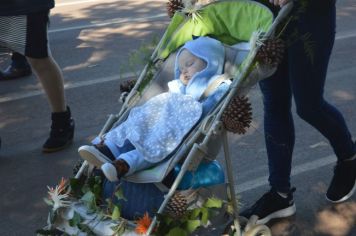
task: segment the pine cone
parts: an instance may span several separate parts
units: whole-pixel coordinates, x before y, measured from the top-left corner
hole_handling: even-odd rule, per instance
[[[74,167],[72,171],[73,171],[73,175],[75,176],[77,174],[81,167],[84,161],[85,160],[79,159],[81,160],[78,160]]]
[[[166,8],[167,8],[167,13],[170,18],[172,18],[177,10],[179,10],[183,8],[184,8],[184,4],[183,4],[182,0],[168,0]]]
[[[252,119],[252,110],[251,103],[249,102],[247,97],[239,97],[237,96],[232,99],[222,115],[222,120],[225,126],[226,130],[227,130],[234,133],[240,134],[244,134],[250,126]]]
[[[173,218],[178,218],[185,214],[186,211],[188,207],[188,202],[185,196],[178,192],[177,191],[169,201],[167,205],[165,210],[167,214]]]
[[[122,93],[126,92],[130,92],[133,88],[134,87],[137,80],[133,79],[134,80],[129,80],[125,81],[120,84],[120,92]]]
[[[265,40],[259,51],[257,52],[256,59],[261,63],[269,65],[273,67],[279,65],[282,61],[285,50],[285,44],[283,40],[279,38],[274,38],[276,39],[269,39]]]

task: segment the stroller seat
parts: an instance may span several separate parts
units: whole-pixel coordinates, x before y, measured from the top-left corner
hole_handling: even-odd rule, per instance
[[[235,96],[246,95],[247,91],[275,68],[270,68],[269,72],[261,74],[259,70],[259,64],[255,57],[261,45],[258,41],[272,36],[290,10],[291,4],[283,8],[276,18],[267,7],[254,1],[240,0],[223,0],[210,3],[204,6],[197,6],[187,14],[183,12],[176,12],[164,35],[125,101],[119,113],[115,115],[111,115],[98,136],[101,136],[127,119],[129,113],[132,108],[143,103],[154,96],[168,90],[167,83],[172,77],[173,67],[177,50],[194,36],[207,36],[219,40],[225,47],[224,75],[229,78],[232,82],[227,93],[209,113],[185,136],[183,141],[174,151],[171,156],[153,167],[125,177],[121,184],[105,182],[92,193],[87,192],[78,198],[70,199],[70,204],[59,211],[57,209],[49,218],[49,229],[55,228],[67,233],[80,235],[83,231],[77,226],[86,226],[97,235],[111,235],[120,230],[121,235],[135,235],[134,230],[136,225],[133,220],[147,212],[154,217],[147,231],[147,235],[152,233],[171,198],[182,189],[196,190],[196,194],[200,200],[215,196],[221,196],[232,206],[233,212],[229,219],[233,218],[235,229],[240,235],[240,230],[237,203],[235,196],[233,174],[226,135],[226,130],[221,121],[222,114],[230,102]],[[103,193],[103,199],[120,196],[119,202],[123,203],[120,207],[110,200],[108,205],[115,206],[110,217],[98,213],[98,208],[95,204],[95,192]],[[92,168],[85,162],[79,170],[72,182],[77,184],[83,176],[92,177]],[[226,170],[222,169],[215,159],[222,145],[224,149]],[[200,181],[197,175],[203,179],[207,176],[213,176],[217,178],[209,182]],[[132,202],[130,204],[118,192],[118,188],[123,188],[125,197]],[[169,176],[173,174],[173,180],[168,185],[162,185]],[[77,218],[81,219],[80,224],[73,225]],[[216,189],[221,186],[226,191],[223,195],[221,189]],[[94,187],[96,176],[89,180],[94,182]],[[225,173],[229,180],[225,182]]]

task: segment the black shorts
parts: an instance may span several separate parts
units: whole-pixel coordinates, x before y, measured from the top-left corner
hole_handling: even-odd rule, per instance
[[[0,50],[15,51],[19,53],[28,57],[35,58],[44,58],[48,57],[49,52],[48,43],[48,35],[49,11],[43,11],[26,15],[12,16],[0,16]]]

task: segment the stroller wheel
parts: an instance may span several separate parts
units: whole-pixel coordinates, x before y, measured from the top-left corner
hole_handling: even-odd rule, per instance
[[[234,219],[230,219],[226,225],[222,236],[225,236],[234,235],[234,234],[236,231],[236,229],[234,225]],[[240,225],[241,228],[245,228],[248,222],[248,221],[245,217],[239,216],[238,221]]]
[[[242,235],[246,236],[270,236],[272,235],[270,229],[265,225],[256,225],[252,227]]]

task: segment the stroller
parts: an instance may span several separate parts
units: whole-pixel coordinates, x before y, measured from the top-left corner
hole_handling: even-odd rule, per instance
[[[111,114],[97,137],[104,137],[106,133],[126,120],[132,108],[167,89],[166,85],[169,78],[172,78],[173,68],[177,50],[194,36],[208,36],[224,43],[225,52],[224,73],[232,82],[227,93],[203,119],[189,131],[182,142],[168,158],[153,167],[123,178],[119,185],[106,181],[92,165],[85,161],[77,168],[75,176],[70,182],[63,181],[55,188],[50,188],[48,203],[53,206],[48,217],[48,227],[38,231],[38,234],[91,235],[135,235],[139,233],[147,235],[186,235],[190,234],[201,235],[271,235],[267,225],[255,225],[256,219],[242,219],[238,214],[238,202],[235,195],[233,174],[226,131],[241,132],[241,122],[236,125],[227,113],[236,97],[241,100],[258,81],[272,74],[276,66],[266,65],[257,60],[256,56],[266,40],[274,37],[283,26],[292,7],[291,3],[282,8],[276,18],[266,6],[256,2],[244,0],[223,0],[202,4],[186,4],[180,11],[175,13],[166,31],[132,89],[125,98],[123,106],[118,114]],[[225,174],[216,159],[221,146],[223,146],[227,180],[225,182]],[[166,185],[167,179],[171,179],[170,183]],[[110,199],[98,201],[99,196],[103,199]],[[140,230],[144,224],[145,230]],[[137,220],[139,214],[142,218]]]

